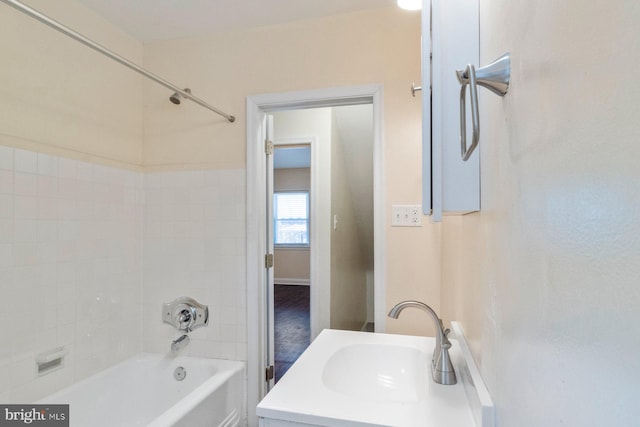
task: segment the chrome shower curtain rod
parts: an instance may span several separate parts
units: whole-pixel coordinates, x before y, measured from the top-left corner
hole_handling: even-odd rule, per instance
[[[32,8],[16,0],[0,0],[4,3],[22,12],[85,45],[144,76],[194,102],[224,117],[230,122],[235,122],[235,117],[220,110],[181,88],[148,71],[123,57],[104,47],[79,33],[52,19]]]

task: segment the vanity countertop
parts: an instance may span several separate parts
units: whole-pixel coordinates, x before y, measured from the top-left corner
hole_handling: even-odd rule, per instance
[[[459,374],[457,385],[440,385],[433,382],[430,368],[432,352],[435,344],[435,338],[333,330],[324,330],[276,385],[257,406],[257,415],[262,419],[262,425],[307,425],[343,427],[352,426],[418,426],[422,427],[437,426],[475,427],[474,417]],[[456,372],[466,371],[459,343],[452,337],[451,355]],[[278,420],[282,422],[265,422],[265,420]]]

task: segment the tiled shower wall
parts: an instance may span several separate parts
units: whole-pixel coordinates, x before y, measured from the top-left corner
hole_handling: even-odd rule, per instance
[[[147,173],[145,177],[145,215],[143,285],[144,304],[143,347],[146,352],[168,352],[172,340],[180,335],[176,329],[160,321],[162,304],[183,296],[189,296],[210,307],[210,325],[190,333],[191,341],[183,353],[189,355],[241,360],[246,360],[245,185],[245,170],[209,170],[202,171]]]
[[[246,360],[245,207],[245,170],[185,172],[140,173],[6,147],[0,145],[0,402],[31,402],[142,351],[166,352],[178,332],[160,321],[161,304],[182,296],[190,296],[209,306],[211,317],[209,326],[195,331],[185,354]],[[63,369],[38,377],[35,355],[62,345],[68,350]]]
[[[142,174],[8,147],[0,146],[0,402],[30,402],[141,351],[141,307],[142,203]],[[63,368],[38,378],[35,355],[62,345],[67,351]]]

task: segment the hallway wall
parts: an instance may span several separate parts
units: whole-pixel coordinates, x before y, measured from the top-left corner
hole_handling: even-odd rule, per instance
[[[339,132],[337,120],[334,113],[332,118],[331,165],[331,214],[336,216],[338,222],[331,230],[331,322],[329,326],[333,329],[351,330],[360,331],[367,321],[367,315],[366,260],[359,241],[365,237],[359,235],[359,229],[357,225],[357,213],[354,199],[356,195],[351,193],[350,178],[346,169],[356,167],[347,162],[345,155],[345,145],[351,143]]]

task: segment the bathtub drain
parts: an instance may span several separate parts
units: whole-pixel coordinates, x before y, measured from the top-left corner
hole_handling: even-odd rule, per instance
[[[174,372],[174,377],[177,381],[181,381],[185,378],[187,373],[185,368],[180,366],[181,367],[177,367]]]

